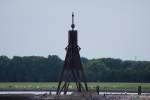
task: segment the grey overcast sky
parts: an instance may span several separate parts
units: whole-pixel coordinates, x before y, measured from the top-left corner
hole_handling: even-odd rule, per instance
[[[0,55],[6,55],[10,57],[15,56],[33,56],[31,55],[40,56],[44,56],[46,57],[50,54],[55,54],[64,59],[66,53],[64,49],[67,45],[68,33],[69,28],[70,30],[71,18],[71,14],[73,10],[75,14],[75,20],[76,28],[78,31],[78,35],[79,45],[82,49],[81,50],[80,55],[89,58],[98,58],[107,57],[120,58],[124,60],[134,60],[135,56],[137,57],[137,60],[150,60],[150,0],[0,0]]]

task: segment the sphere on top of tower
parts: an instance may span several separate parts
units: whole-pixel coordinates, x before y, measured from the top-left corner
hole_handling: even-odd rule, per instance
[[[72,13],[72,22],[71,27],[73,31],[75,27],[74,20],[74,13]]]

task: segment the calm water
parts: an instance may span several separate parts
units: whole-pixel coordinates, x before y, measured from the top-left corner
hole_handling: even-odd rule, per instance
[[[56,91],[50,91],[52,92],[46,91],[0,91],[0,94],[32,94],[36,95],[45,94],[49,94],[56,95]],[[71,95],[73,93],[71,92],[67,92],[67,95]],[[63,94],[63,92],[60,93]]]
[[[56,91],[50,91],[52,92],[48,91],[0,91],[0,94],[32,94],[36,95],[45,94],[49,94],[56,95]],[[136,95],[139,93],[135,93],[121,92],[99,92],[99,94],[131,94]],[[67,95],[70,95],[74,92],[67,92]],[[150,95],[150,93],[141,93],[143,94]],[[63,92],[60,93],[63,94]]]

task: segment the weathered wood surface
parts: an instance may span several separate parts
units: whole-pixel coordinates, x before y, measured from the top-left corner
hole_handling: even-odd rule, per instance
[[[0,100],[150,100],[150,95],[136,95],[120,94],[113,94],[101,95],[93,94],[87,93],[89,94],[84,93],[86,94],[80,94],[66,95],[62,95],[58,96],[54,95],[46,95],[48,94],[44,95],[0,95]]]
[[[93,94],[87,93],[89,94],[78,94],[68,95],[54,96],[47,96],[39,98],[42,100],[150,100],[150,95],[135,95],[121,94],[115,94],[103,95],[99,95]]]

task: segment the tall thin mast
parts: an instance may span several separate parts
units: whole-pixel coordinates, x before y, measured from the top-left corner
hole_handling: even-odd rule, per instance
[[[71,27],[73,31],[75,27],[74,20],[74,13],[72,13],[72,22]]]

